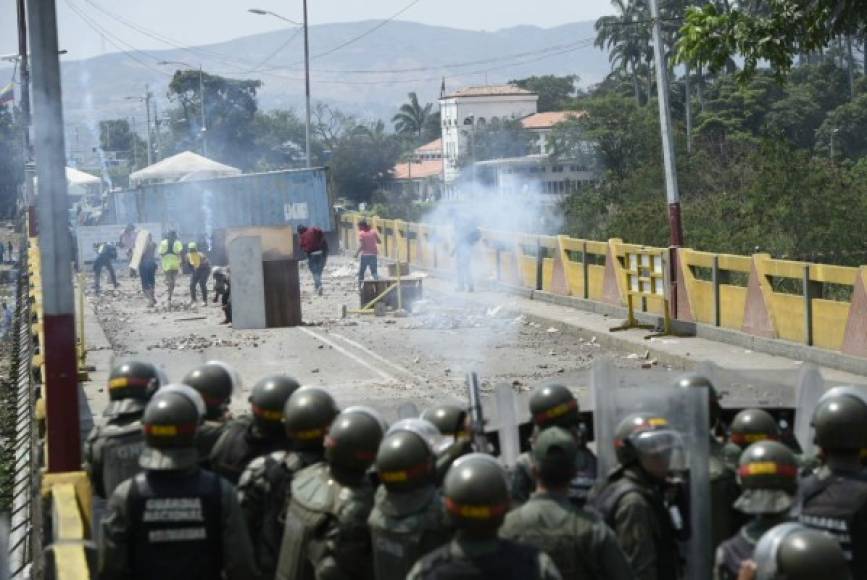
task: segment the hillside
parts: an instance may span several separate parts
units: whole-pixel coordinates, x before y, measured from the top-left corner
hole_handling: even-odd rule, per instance
[[[585,85],[599,81],[608,71],[607,55],[592,47],[593,22],[570,23],[551,29],[525,26],[490,32],[461,30],[399,21],[390,23],[342,49],[328,52],[378,25],[377,21],[311,26],[310,35],[314,100],[327,102],[362,116],[388,118],[410,90],[418,92],[421,100],[436,100],[443,76],[449,89],[464,85],[499,82],[536,74],[578,74]],[[238,78],[257,78],[263,81],[260,104],[264,108],[303,106],[303,42],[295,28],[240,38],[213,45],[190,48],[110,54],[84,60],[64,60],[62,69],[65,110],[70,140],[75,140],[72,128],[78,126],[78,138],[100,119],[135,115],[139,124],[145,113],[142,105],[125,97],[141,96],[147,84],[158,97],[160,109],[168,105],[164,93],[174,67],[156,64],[160,61],[183,61],[194,66],[202,65],[207,71]]]

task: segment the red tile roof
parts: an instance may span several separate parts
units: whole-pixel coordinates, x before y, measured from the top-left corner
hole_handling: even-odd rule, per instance
[[[407,163],[399,163],[393,169],[393,178],[397,180],[406,180],[410,179],[410,174],[412,179],[419,179],[441,175],[443,170],[443,159],[435,159],[433,160],[426,160],[419,162],[413,162],[411,166]]]
[[[436,153],[442,153],[442,139],[440,138],[419,147],[414,151],[418,154],[429,153],[433,152]]]
[[[571,118],[576,119],[585,115],[584,111],[553,111],[549,112],[537,113],[521,119],[522,126],[527,129],[545,129],[550,128],[557,124],[565,121]]]

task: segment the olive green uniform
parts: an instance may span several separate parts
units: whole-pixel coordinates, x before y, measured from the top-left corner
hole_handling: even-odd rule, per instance
[[[564,580],[631,580],[634,576],[612,530],[596,515],[578,508],[565,495],[542,492],[537,492],[521,507],[508,514],[499,532],[502,537],[537,547],[552,558]]]
[[[407,580],[426,580],[434,577],[446,580],[468,580],[472,578],[506,580],[561,580],[562,577],[550,557],[543,552],[521,545],[516,545],[508,540],[489,539],[474,541],[467,538],[457,538],[418,561],[407,576]],[[459,568],[462,574],[451,574],[443,570],[452,567]]]

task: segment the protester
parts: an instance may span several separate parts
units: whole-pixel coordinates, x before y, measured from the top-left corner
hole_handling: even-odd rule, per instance
[[[197,294],[196,289],[199,288],[203,304],[207,306],[207,282],[210,275],[211,268],[210,263],[206,255],[198,250],[198,245],[194,242],[188,243],[188,249],[185,260],[189,268],[190,278],[190,304],[193,305],[197,300]]]
[[[114,245],[110,243],[103,243],[97,247],[97,256],[93,265],[95,281],[94,286],[96,293],[100,292],[101,273],[104,268],[108,271],[111,281],[115,289],[119,286],[116,277],[113,265],[113,261],[117,259],[117,251]]]
[[[360,262],[358,276],[359,286],[363,283],[366,270],[370,269],[371,275],[374,280],[378,279],[377,265],[378,259],[378,245],[381,241],[376,231],[370,227],[366,220],[362,220],[359,224],[358,249],[356,253],[356,257],[360,257]]]
[[[155,258],[156,244],[149,240],[143,251],[139,266],[139,273],[142,291],[149,301],[149,306],[152,307],[156,305],[155,292],[155,280],[157,265]]]
[[[297,229],[299,236],[299,242],[302,249],[307,255],[308,259],[308,266],[314,281],[315,292],[321,296],[323,291],[322,284],[322,275],[328,256],[328,245],[324,234],[320,228],[299,225]]]
[[[183,245],[177,238],[177,233],[174,231],[169,231],[166,238],[160,242],[159,253],[162,258],[162,267],[164,272],[167,289],[167,302],[170,309],[177,276],[181,266],[181,255],[183,251]]]

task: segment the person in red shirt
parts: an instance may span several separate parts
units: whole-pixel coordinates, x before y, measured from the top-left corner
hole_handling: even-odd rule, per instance
[[[307,254],[308,262],[308,267],[313,277],[315,290],[317,294],[321,296],[323,292],[322,283],[322,275],[327,260],[328,252],[328,243],[322,230],[316,227],[307,227],[303,225],[299,225],[297,229],[300,245],[303,251]]]
[[[369,268],[373,279],[378,280],[377,266],[378,250],[378,244],[381,242],[377,232],[371,228],[364,219],[359,224],[358,249],[356,253],[356,257],[360,256],[360,263],[358,275],[359,285],[363,283],[366,270]]]

